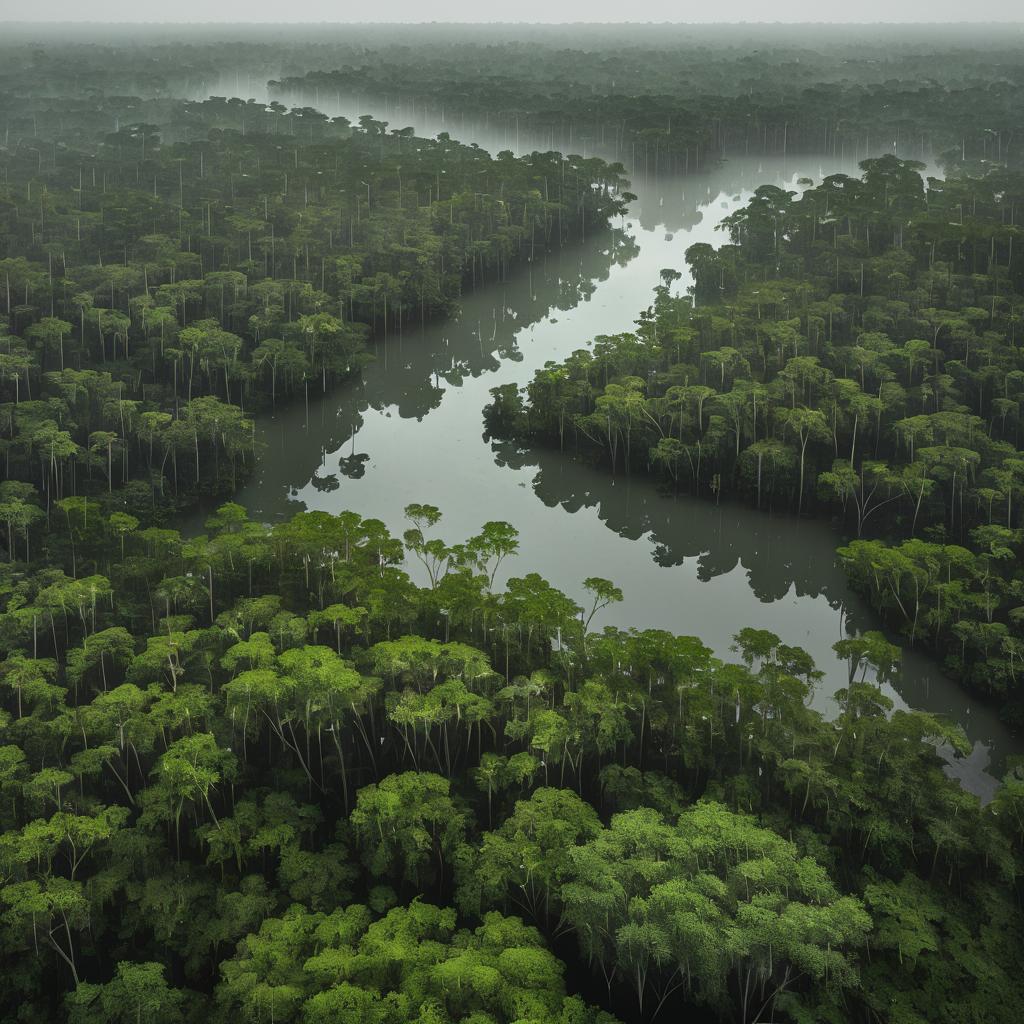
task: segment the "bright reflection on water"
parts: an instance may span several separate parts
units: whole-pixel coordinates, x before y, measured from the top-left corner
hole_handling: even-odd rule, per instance
[[[746,201],[757,184],[774,183],[798,189],[797,178],[856,171],[854,164],[803,159],[736,159],[711,172],[632,183],[639,198],[617,230],[539,259],[504,282],[492,283],[466,296],[458,320],[394,336],[376,345],[376,361],[353,383],[261,419],[258,427],[268,447],[255,477],[237,499],[259,517],[273,522],[298,509],[351,510],[383,520],[397,535],[405,528],[401,509],[412,501],[434,504],[445,513],[438,533],[450,542],[464,539],[489,519],[509,520],[520,532],[520,555],[504,567],[503,577],[535,571],[581,601],[583,578],[599,574],[620,584],[626,599],[603,613],[593,624],[662,628],[699,637],[723,657],[728,655],[732,635],[744,626],[766,628],[809,651],[825,674],[813,704],[828,713],[833,691],[847,682],[846,667],[830,650],[848,626],[878,627],[869,610],[847,587],[833,555],[838,538],[826,524],[683,496],[667,496],[650,480],[615,478],[559,452],[511,453],[484,442],[481,411],[495,385],[526,382],[546,360],[560,360],[595,336],[629,330],[638,311],[649,304],[662,267],[685,272],[677,288],[688,286],[683,251],[694,242],[722,243],[719,221]],[[907,650],[900,680],[889,693],[898,706],[919,707],[947,715],[964,726],[975,745],[971,756],[952,762],[948,770],[981,796],[991,794],[1003,756],[1019,746],[991,711],[972,700],[927,658]]]

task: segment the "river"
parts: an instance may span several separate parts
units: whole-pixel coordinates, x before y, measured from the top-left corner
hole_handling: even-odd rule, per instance
[[[592,574],[609,578],[622,588],[624,600],[598,614],[593,626],[654,627],[696,636],[726,658],[733,635],[744,626],[771,629],[785,642],[805,648],[824,672],[812,702],[827,715],[834,707],[832,693],[847,682],[847,666],[830,649],[849,627],[878,628],[873,612],[850,590],[834,556],[839,539],[828,524],[696,498],[666,495],[651,479],[613,477],[569,455],[551,451],[520,452],[484,441],[482,415],[491,388],[505,383],[525,384],[546,360],[560,360],[598,335],[630,330],[637,313],[649,304],[662,267],[684,272],[675,289],[689,285],[683,253],[694,242],[721,244],[720,220],[746,202],[756,186],[771,183],[799,190],[798,179],[858,170],[850,160],[804,157],[730,159],[719,167],[690,175],[632,180],[637,199],[616,229],[540,258],[466,296],[457,319],[376,341],[374,361],[357,380],[259,418],[257,432],[267,446],[255,474],[235,498],[254,516],[272,523],[300,509],[350,510],[381,519],[396,535],[406,528],[402,510],[410,501],[437,505],[444,514],[437,532],[449,542],[463,540],[488,520],[507,520],[520,532],[520,554],[503,565],[498,580],[535,571],[582,603],[582,580]],[[993,794],[1006,755],[1021,750],[1021,743],[992,712],[947,678],[930,658],[907,648],[898,680],[885,690],[896,705],[938,712],[963,726],[974,748],[968,757],[947,757],[947,772],[985,800]],[[504,148],[506,140],[471,138],[485,147]]]

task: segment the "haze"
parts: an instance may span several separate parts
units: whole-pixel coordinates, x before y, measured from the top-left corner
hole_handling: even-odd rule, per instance
[[[982,0],[967,8],[955,0],[911,0],[895,4],[884,0],[867,0],[857,5],[824,7],[809,0],[796,0],[773,8],[754,0],[739,0],[721,8],[714,5],[679,4],[673,0],[647,0],[627,5],[607,0],[571,0],[556,4],[538,0],[526,0],[515,5],[495,7],[491,12],[468,0],[442,0],[427,7],[413,0],[394,0],[372,7],[372,19],[366,18],[367,8],[325,0],[311,0],[301,5],[286,8],[266,0],[222,0],[214,6],[201,0],[182,0],[170,9],[165,4],[128,2],[124,0],[97,0],[86,8],[72,0],[54,0],[32,13],[34,22],[294,23],[441,22],[519,23],[612,22],[734,23],[738,22],[827,23],[939,23],[963,22],[967,12],[972,22],[1020,22],[1020,6],[1007,0]],[[21,20],[26,9],[12,0],[0,0],[0,19]]]
[[[270,4],[268,0],[0,1],[0,1024],[804,1024],[1024,1024],[1024,0],[879,0],[685,5],[667,0]]]

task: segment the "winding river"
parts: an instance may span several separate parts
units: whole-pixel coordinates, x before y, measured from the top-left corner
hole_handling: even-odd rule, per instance
[[[840,171],[856,173],[855,163],[832,158],[743,158],[701,173],[632,182],[638,198],[616,230],[539,258],[502,282],[489,283],[466,296],[457,319],[381,340],[360,379],[258,419],[258,432],[267,446],[257,471],[236,498],[256,517],[272,522],[301,509],[348,510],[383,520],[395,534],[406,528],[401,510],[412,501],[437,505],[444,514],[438,533],[450,542],[464,539],[489,520],[508,520],[520,531],[520,554],[503,567],[503,577],[535,571],[580,600],[582,579],[594,574],[612,579],[624,590],[624,601],[601,612],[593,626],[655,627],[698,636],[721,656],[728,656],[732,635],[744,626],[767,628],[811,653],[825,674],[813,698],[814,705],[828,714],[835,689],[846,684],[847,667],[830,649],[849,627],[878,628],[871,610],[848,587],[834,556],[838,538],[828,524],[682,496],[668,497],[652,480],[611,476],[565,454],[540,450],[524,455],[484,441],[481,412],[496,385],[527,382],[547,360],[559,360],[597,336],[631,329],[636,314],[650,303],[662,267],[685,272],[676,288],[688,287],[683,251],[694,242],[721,243],[720,220],[743,204],[759,184],[771,183],[799,189],[798,181]],[[1006,755],[1021,750],[1020,739],[919,652],[906,649],[900,677],[887,692],[897,705],[938,712],[963,725],[974,749],[965,759],[948,756],[948,772],[985,800],[993,793]],[[516,148],[509,140],[473,137],[484,148]],[[420,132],[440,130],[436,124],[415,126]]]

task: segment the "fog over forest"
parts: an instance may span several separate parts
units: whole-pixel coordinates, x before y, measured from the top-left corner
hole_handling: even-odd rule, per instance
[[[0,1020],[27,1024],[644,1024],[672,1020],[750,1024],[1014,1024],[1024,1018],[1024,405],[1024,48],[1009,4],[866,4],[844,11],[732,9],[528,5],[509,11],[385,4],[372,24],[342,24],[328,4],[144,7],[102,0],[85,10],[62,1],[0,15]]]

